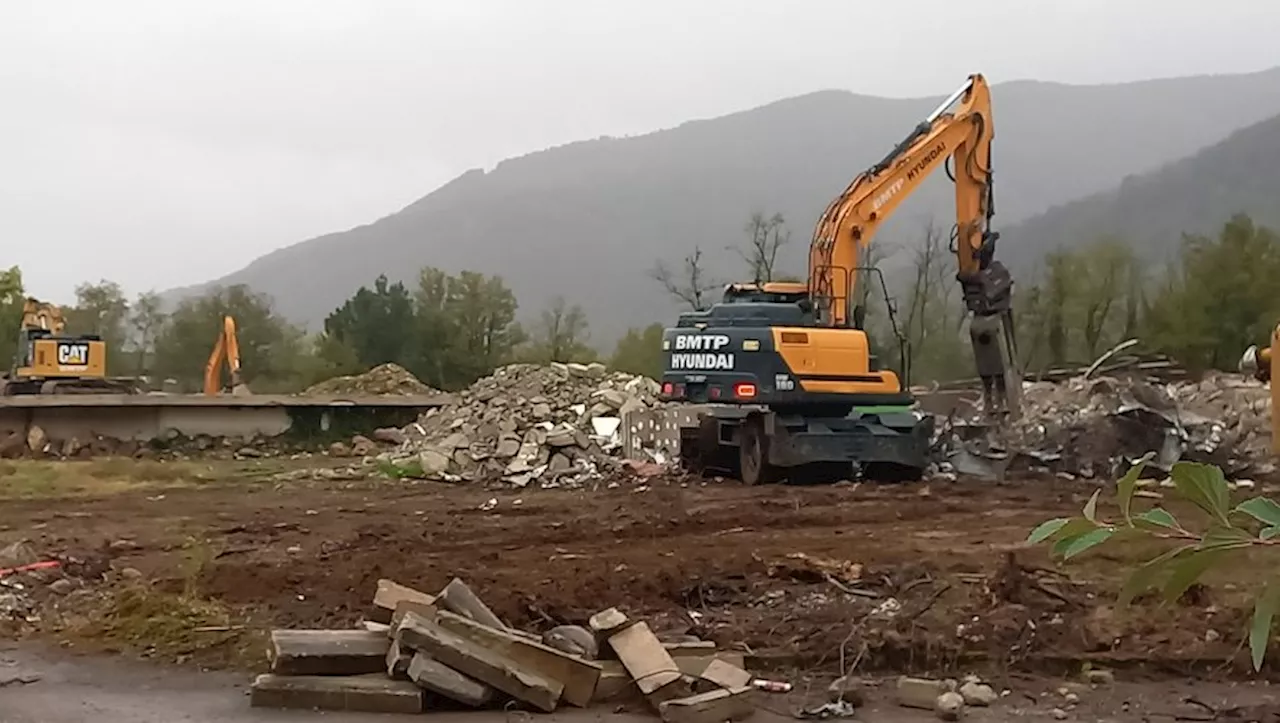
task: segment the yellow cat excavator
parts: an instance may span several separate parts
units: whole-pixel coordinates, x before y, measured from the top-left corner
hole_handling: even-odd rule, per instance
[[[969,315],[970,335],[988,412],[1017,414],[1021,390],[1011,312],[1012,278],[993,255],[998,234],[990,230],[993,207],[991,148],[994,131],[989,88],[982,75],[973,75],[877,164],[857,175],[820,217],[811,243],[807,284],[762,281],[726,286],[723,300],[706,311],[683,313],[675,327],[664,331],[663,397],[702,405],[697,425],[681,428],[681,455],[688,466],[726,468],[750,483],[807,476],[809,470],[825,477],[843,477],[854,462],[864,477],[875,479],[918,478],[927,464],[933,419],[918,412],[909,390],[910,350],[893,322],[899,348],[898,370],[885,368],[872,350],[864,328],[865,308],[856,305],[855,286],[859,279],[883,281],[877,270],[858,266],[879,227],[935,170],[948,165],[955,186],[956,222],[951,241],[958,263],[958,279]]]
[[[61,308],[28,296],[24,301],[15,357],[8,375],[0,376],[0,395],[57,394],[136,394],[141,392],[133,380],[107,378],[107,345],[100,337],[92,335],[69,335],[65,333],[65,321]]]

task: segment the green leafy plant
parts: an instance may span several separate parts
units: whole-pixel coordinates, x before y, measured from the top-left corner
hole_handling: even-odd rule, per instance
[[[1142,564],[1130,573],[1118,598],[1123,606],[1148,589],[1157,588],[1167,602],[1175,601],[1208,570],[1233,553],[1250,548],[1280,544],[1280,503],[1258,495],[1231,507],[1229,486],[1220,467],[1180,461],[1172,467],[1170,476],[1177,494],[1194,506],[1206,519],[1202,525],[1188,526],[1160,505],[1137,513],[1133,508],[1134,493],[1143,470],[1153,455],[1149,454],[1137,461],[1115,485],[1119,519],[1111,520],[1098,517],[1097,508],[1102,489],[1095,491],[1078,517],[1050,519],[1036,527],[1026,540],[1030,544],[1052,544],[1051,555],[1066,561],[1104,543],[1144,538],[1169,540],[1173,547]],[[1274,619],[1280,608],[1280,579],[1268,578],[1256,597],[1249,633],[1249,643],[1254,670],[1261,669]]]

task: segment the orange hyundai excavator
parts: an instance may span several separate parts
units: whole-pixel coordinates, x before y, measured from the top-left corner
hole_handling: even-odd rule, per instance
[[[214,396],[225,393],[236,395],[246,395],[251,392],[241,379],[240,368],[240,354],[235,322],[230,315],[224,316],[222,328],[206,365],[204,377],[204,395]],[[225,363],[228,370],[228,379],[225,387],[221,381],[221,367]]]
[[[749,483],[768,481],[808,468],[840,479],[854,463],[864,477],[876,479],[917,478],[927,464],[933,419],[918,412],[909,388],[910,353],[887,304],[901,355],[898,370],[883,368],[863,328],[865,309],[854,304],[858,277],[879,278],[879,271],[858,266],[880,225],[936,170],[947,165],[955,186],[956,224],[951,237],[978,371],[988,411],[1017,414],[1021,387],[1011,313],[1012,281],[1007,269],[992,257],[998,235],[990,230],[993,207],[991,147],[994,134],[989,87],[982,75],[974,74],[880,161],[856,176],[820,217],[810,246],[808,283],[757,282],[727,286],[723,300],[706,311],[683,313],[675,327],[664,331],[663,397],[701,404],[696,427],[681,425],[681,455],[690,466],[711,466],[730,470]]]

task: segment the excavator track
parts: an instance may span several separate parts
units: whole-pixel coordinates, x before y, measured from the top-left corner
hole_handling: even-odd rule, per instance
[[[18,380],[0,379],[0,396],[55,395],[141,395],[142,391],[134,382],[127,380],[97,379],[24,379]]]

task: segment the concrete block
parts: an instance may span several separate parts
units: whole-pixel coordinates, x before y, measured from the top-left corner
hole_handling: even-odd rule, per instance
[[[720,660],[712,660],[705,668],[703,672],[698,676],[700,680],[721,688],[729,689],[749,686],[753,676],[743,669]]]
[[[410,611],[402,620],[397,637],[399,643],[426,654],[440,663],[546,712],[554,711],[563,691],[563,685],[558,681],[552,680],[496,651],[444,629],[435,622]]]
[[[507,626],[488,608],[462,580],[454,578],[437,597],[436,602],[439,606],[447,610],[493,628],[505,630]]]
[[[656,707],[661,701],[690,696],[691,688],[671,656],[645,622],[638,622],[610,635],[608,643],[647,699]]]
[[[426,653],[415,652],[406,671],[409,678],[420,687],[473,707],[481,707],[489,703],[495,698],[496,694],[493,688],[466,676],[438,662]]]
[[[435,597],[431,595],[400,584],[388,579],[380,579],[377,584],[370,619],[376,622],[389,623],[398,603],[405,600],[421,603],[428,605],[435,603]]]
[[[361,622],[361,626],[365,631],[374,632],[386,635],[389,634],[390,627],[387,623],[382,623],[370,620],[365,620]]]
[[[437,609],[436,605],[409,600],[401,600],[397,604],[388,626],[387,634],[390,638],[395,636],[402,620],[408,612],[414,612],[428,619],[434,619]]]
[[[585,707],[590,704],[601,670],[598,663],[567,654],[535,640],[531,640],[506,630],[498,630],[462,616],[440,610],[435,621],[446,630],[494,651],[547,679],[559,682],[562,687],[563,701],[578,707]]]
[[[602,668],[600,676],[592,702],[627,700],[639,699],[643,697],[630,674],[618,659],[598,661]],[[699,679],[712,661],[721,661],[730,666],[745,671],[744,654],[736,652],[719,652],[713,657],[700,657],[684,656],[673,658],[682,675],[695,679]]]
[[[308,709],[386,713],[421,713],[423,709],[423,691],[411,682],[390,680],[381,675],[361,676],[284,676],[272,674],[263,674],[258,676],[251,688],[250,701],[253,707]]]
[[[355,675],[385,671],[387,650],[389,642],[385,635],[364,630],[272,630],[269,650],[270,672],[282,675]]]
[[[673,659],[683,674],[697,678],[702,677],[703,673],[712,662],[717,660],[746,671],[745,658],[744,653],[723,651],[707,656],[677,655]]]
[[[408,669],[414,655],[413,651],[405,648],[397,642],[392,641],[385,658],[387,675],[391,678],[401,680],[408,679]]]
[[[592,632],[606,636],[621,629],[629,623],[628,618],[616,608],[608,608],[591,616],[588,621],[588,626]]]
[[[596,703],[641,699],[642,697],[631,676],[618,660],[601,661],[603,669],[597,683],[591,702]]]
[[[944,681],[906,676],[900,676],[897,681],[895,690],[897,702],[900,706],[933,711],[937,697],[949,690]]]
[[[745,686],[729,689],[722,689],[682,698],[665,701],[659,705],[659,712],[664,723],[723,723],[727,721],[739,721],[751,717],[756,710],[751,698],[751,688]]]

